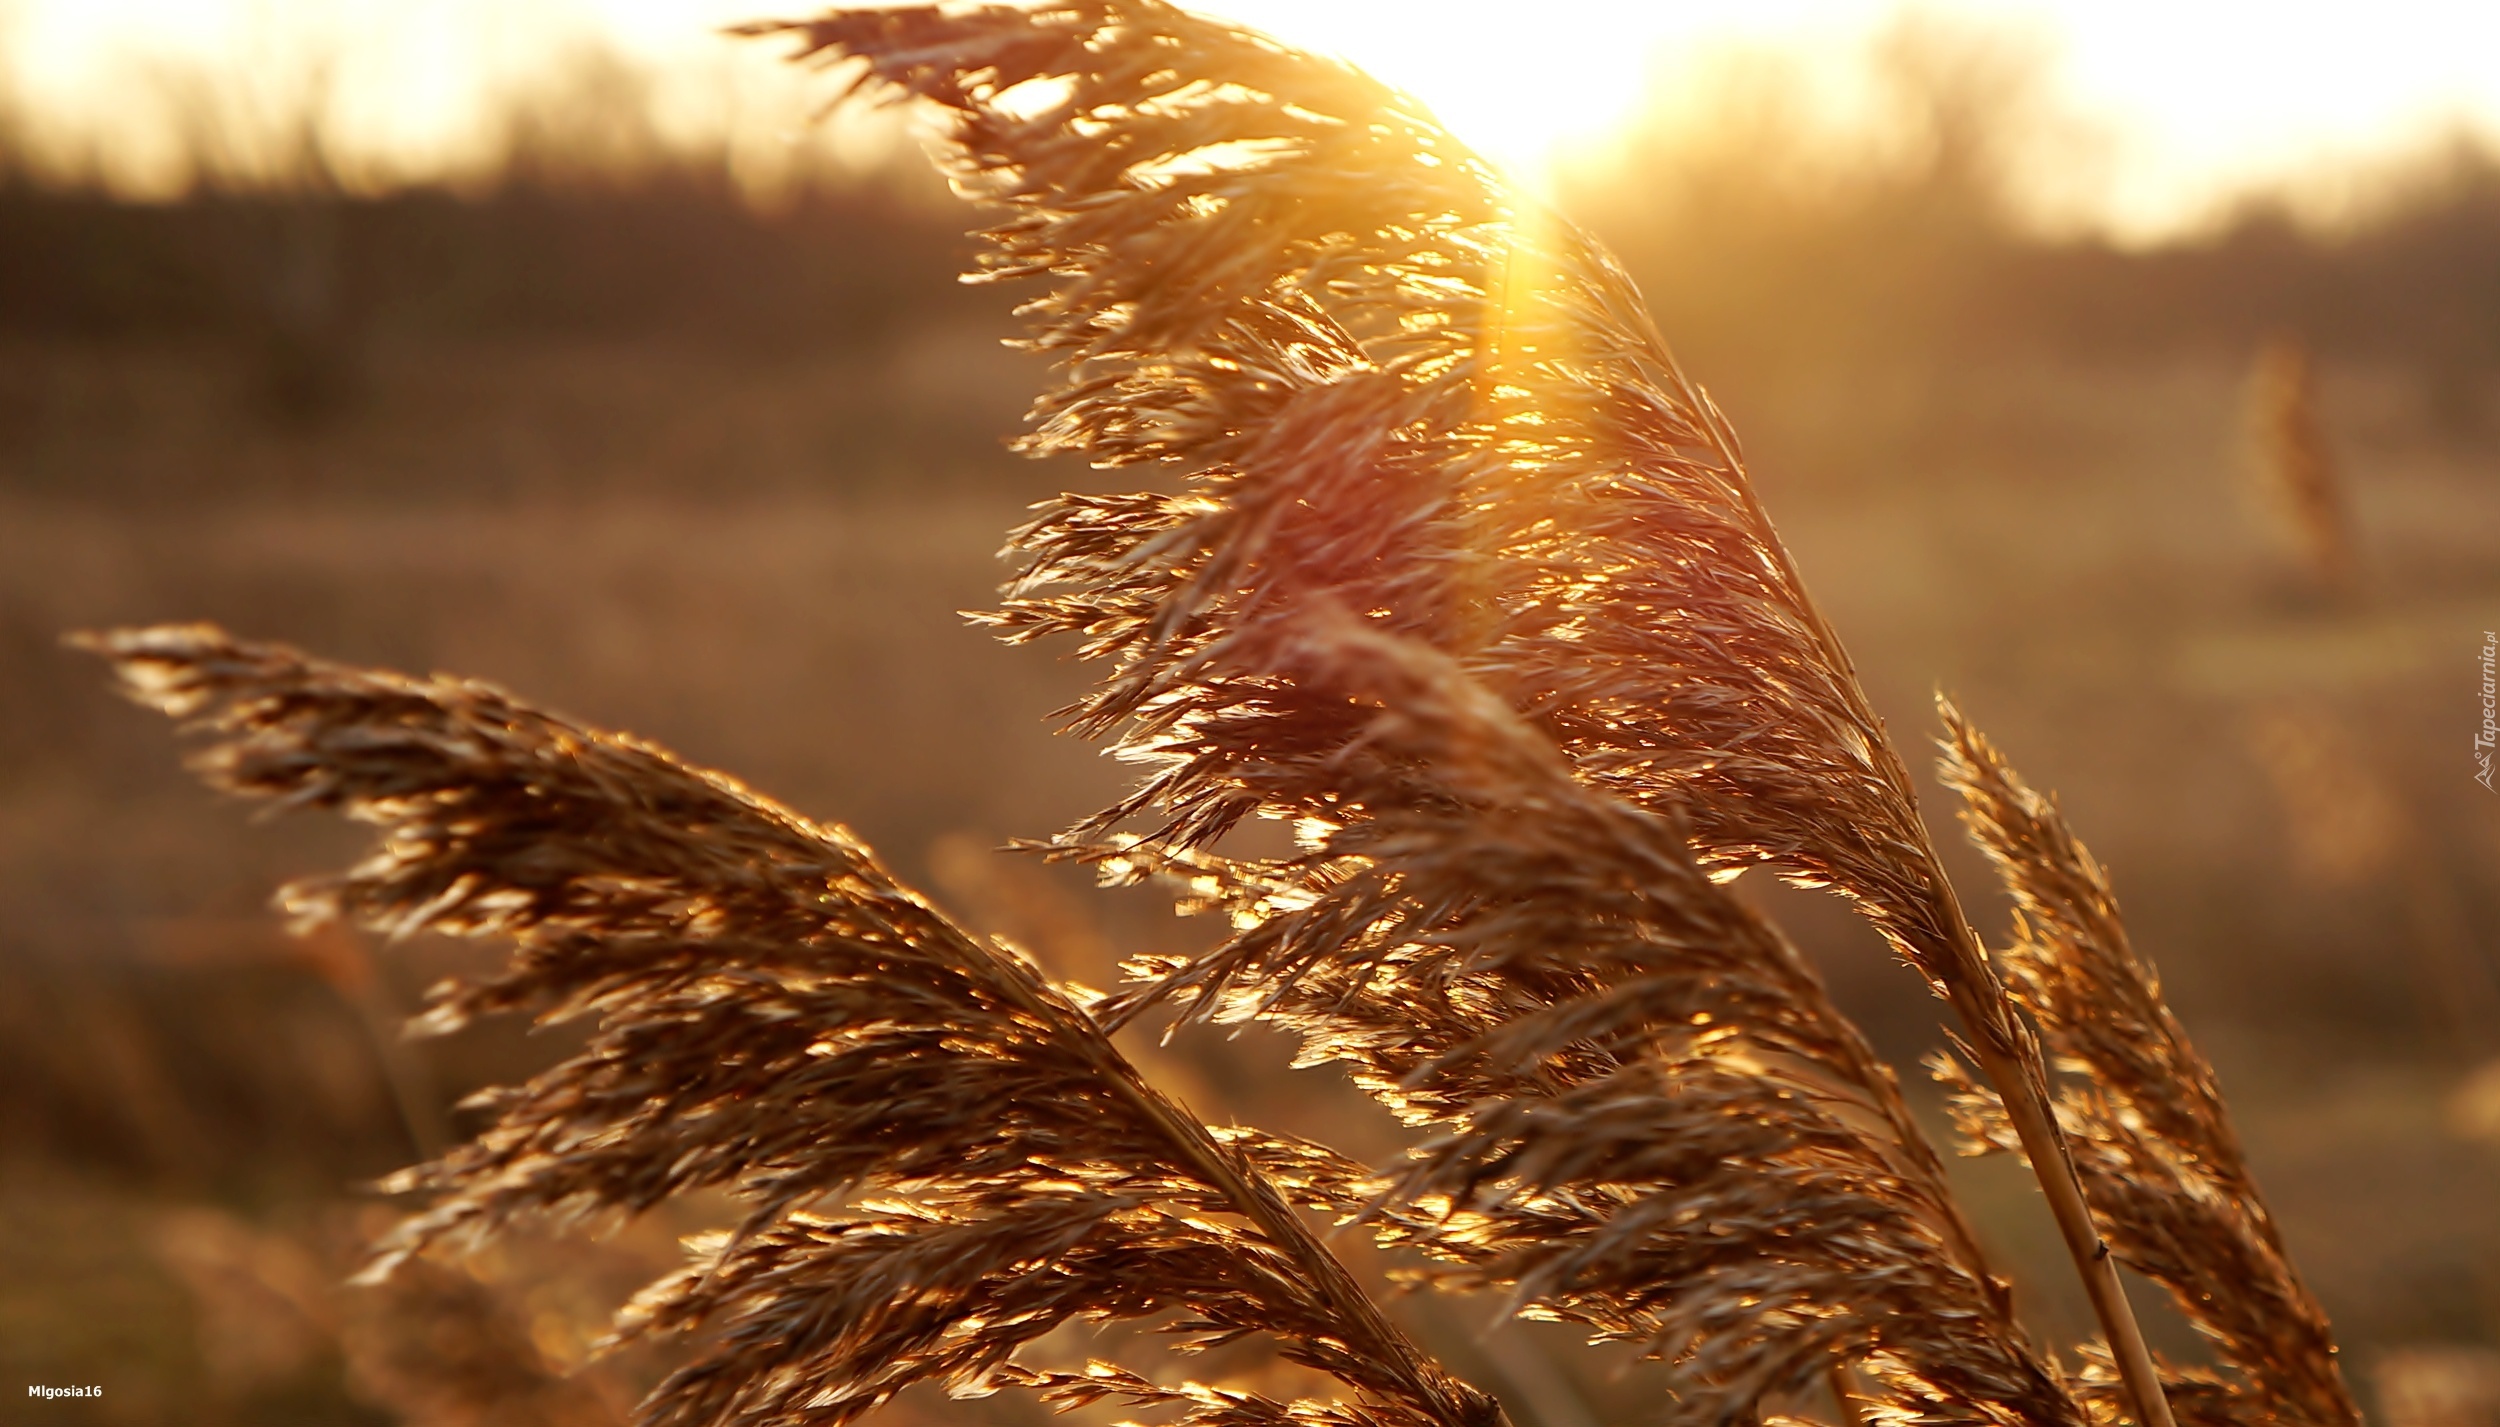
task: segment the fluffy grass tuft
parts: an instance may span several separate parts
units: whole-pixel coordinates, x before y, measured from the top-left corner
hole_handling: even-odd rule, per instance
[[[491,1094],[488,1130],[394,1183],[434,1201],[384,1245],[374,1271],[535,1218],[588,1222],[710,1187],[744,1202],[745,1220],[627,1308],[622,1334],[690,1334],[697,1352],[644,1406],[653,1424],[844,1424],[918,1382],[1027,1388],[1057,1406],[1120,1402],[1196,1427],[1494,1427],[1504,1409],[1420,1349],[1313,1232],[1312,1215],[1365,1226],[1437,1281],[1640,1348],[1674,1374],[1674,1422],[1734,1427],[1823,1387],[1857,1420],[2081,1427],[2109,1420],[2353,1424],[2328,1332],[2251,1183],[2215,1086],[2127,941],[2104,877],[2057,817],[1949,707],[1949,775],[2023,912],[2014,944],[1993,959],[1961,913],[1898,755],[1752,491],[1734,432],[1670,356],[1623,271],[1589,236],[1520,199],[1413,101],[1347,67],[1148,0],[850,11],[768,27],[869,90],[946,110],[956,182],[995,214],[979,276],[1044,283],[1022,310],[1060,368],[1026,446],[1166,474],[1162,489],[1053,500],[1013,538],[1024,563],[992,621],[1014,640],[1073,635],[1104,676],[1066,720],[1146,769],[1133,792],[1042,847],[1124,879],[1168,875],[1227,914],[1234,934],[1200,956],[1147,958],[1114,996],[1080,997],[898,884],[857,841],[644,744],[570,723],[480,684],[351,670],[193,626],[94,636],[130,691],[198,732],[202,774],[235,793],[339,811],[382,832],[365,863],[285,895],[299,917],[512,941],[505,972],[438,992],[428,1030],[508,1011],[592,1023],[589,1044],[529,1084]],[[2030,1161],[2104,1329],[2074,1378],[2026,1335],[1892,1079],[1789,943],[1720,884],[1751,866],[1844,894],[1956,1011],[1979,1076],[1952,1067],[1965,1129]],[[1314,1144],[1207,1126],[1142,1080],[1109,1036],[1150,1012],[1281,1024],[1417,1131],[1403,1162],[1370,1168]],[[1257,1334],[1340,1385],[1330,1401],[1286,1403],[1139,1366],[1041,1361],[1062,1325],[1134,1320],[1185,1353]],[[2225,1360],[2219,1375],[2156,1363],[2120,1289],[2119,1259],[2170,1289]],[[1254,857],[1226,836],[1251,815],[1291,821],[1296,848]],[[2050,1054],[2089,1077],[2053,1091]]]

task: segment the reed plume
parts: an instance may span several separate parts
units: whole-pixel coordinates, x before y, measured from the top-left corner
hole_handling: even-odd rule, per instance
[[[2259,350],[2249,377],[2246,420],[2249,457],[2259,495],[2286,532],[2306,574],[2328,593],[2351,595],[2360,581],[2361,562],[2349,497],[2320,420],[2314,365],[2306,344],[2286,334],[2270,340]]]
[[[1063,377],[1038,403],[1028,449],[1176,469],[1180,492],[1061,497],[1016,536],[1026,563],[996,621],[1016,640],[1070,633],[1110,669],[1069,722],[1155,770],[1134,794],[1072,831],[1076,844],[1144,818],[1144,841],[1170,853],[1207,847],[1247,814],[1313,815],[1249,786],[1224,755],[1194,750],[1198,730],[1277,725],[1305,711],[1273,677],[1227,673],[1212,652],[1268,609],[1332,600],[1383,629],[1428,641],[1554,738],[1592,787],[1682,817],[1705,867],[1768,866],[1794,881],[1841,890],[1953,1006],[2028,1155],[2147,1427],[2169,1427],[2156,1373],[2051,1112],[2045,1067],[1944,874],[1902,763],[1750,488],[1734,431],[1670,356],[1625,272],[1589,235],[1523,201],[1413,100],[1347,67],[1150,0],[1078,0],[1049,6],[848,10],[753,31],[797,35],[803,56],[860,61],[858,83],[921,96],[951,110],[956,184],[1000,210],[977,276],[1053,280],[1023,311]]]
[[[1272,803],[1339,808],[1300,857],[1255,866],[1198,851],[1166,863],[1140,842],[1108,855],[1121,870],[1169,869],[1223,902],[1240,932],[1202,957],[1140,966],[1148,980],[1105,1009],[1116,1021],[1175,998],[1203,1017],[1268,1017],[1301,1034],[1303,1063],[1343,1062],[1362,1086],[1431,1138],[1369,1203],[1349,1189],[1345,1211],[1378,1220],[1385,1240],[1437,1259],[1456,1283],[1505,1291],[1515,1309],[1635,1344],[1674,1368],[1679,1422],[1750,1422],[1771,1395],[1802,1393],[1842,1358],[1876,1378],[1891,1409],[1937,1422],[2082,1424],[2057,1372],[2027,1341],[1890,1076],[1791,946],[1700,868],[1680,820],[1587,787],[1554,743],[1429,645],[1326,606],[1238,632],[1215,653],[1228,675],[1267,678],[1331,713],[1291,744],[1264,727],[1221,752],[1245,788]]]
[[[283,807],[325,807],[379,828],[376,850],[344,875],[290,886],[281,899],[299,920],[345,919],[398,938],[422,931],[513,939],[514,957],[495,977],[437,987],[421,1025],[439,1033],[501,1011],[596,1022],[589,1044],[525,1085],[480,1096],[491,1127],[389,1187],[436,1198],[382,1244],[376,1276],[438,1242],[475,1243],[527,1217],[579,1224],[707,1186],[730,1190],[750,1211],[684,1272],[645,1291],[620,1321],[623,1335],[700,1332],[700,1348],[643,1406],[649,1424],[843,1424],[916,1382],[1022,1383],[1061,1401],[1111,1391],[1179,1404],[1187,1422],[1491,1427],[1504,1419],[1492,1400],[1452,1378],[1387,1320],[1296,1214],[1294,1170],[1329,1157],[1308,1146],[1215,1134],[1142,1081],[1083,1010],[1019,958],[968,935],[891,877],[848,832],[810,822],[643,742],[574,725],[479,683],[359,671],[187,625],[88,636],[131,694],[205,737],[192,764],[213,785]],[[1195,1387],[1155,1388],[1116,1369],[1059,1373],[1010,1363],[1014,1351],[1064,1323],[1157,1317],[1184,1351],[1256,1332],[1348,1387],[1344,1403],[1293,1405]]]
[[[2180,1382],[2209,1401],[2198,1417],[2354,1427],[2360,1415],[2341,1375],[2329,1320],[2296,1271],[2250,1172],[2214,1074],[2162,999],[2158,975],[2131,944],[2106,872],[2072,833],[2054,802],[2026,785],[1993,745],[1949,702],[1940,703],[1946,730],[1941,776],[1962,795],[1967,829],[1997,869],[2015,905],[2014,935],[2002,954],[2010,986],[2067,1070],[2056,1106],[2076,1152],[2096,1221],[2120,1259],[2167,1289],[2181,1310],[2213,1346],[2231,1376],[2218,1382]],[[1956,1116],[1978,1149],[2017,1149],[1997,1098],[1940,1060],[1945,1079],[1957,1085]]]
[[[1314,1236],[1303,1215],[1330,1212],[1427,1261],[1427,1273],[1657,1356],[1675,1376],[1677,1422],[1746,1427],[1822,1379],[1861,1420],[2078,1427],[2118,1417],[2170,1427],[2164,1377],[2129,1313],[2109,1246],[2181,1297],[2224,1356],[2225,1374],[2167,1374],[2189,1418],[2350,1426],[2325,1322],[2285,1259],[2203,1066],[2126,944],[2099,868],[1955,714],[1956,779],[2026,918],[2002,979],[1945,878],[1902,763],[1754,496],[1733,431],[1672,360],[1622,269],[1587,235],[1523,202],[1413,101],[1348,68],[1149,0],[1076,0],[1040,7],[862,9],[765,27],[873,88],[951,109],[957,182],[1000,210],[979,275],[1049,280],[1023,311],[1063,365],[1026,446],[1177,473],[1178,491],[1058,498],[1014,536],[1024,564],[994,621],[1014,640],[1074,634],[1107,675],[1066,718],[1149,770],[1137,789],[1044,847],[1121,877],[1173,875],[1233,929],[1202,956],[1146,958],[1119,994],[1080,998],[899,885],[858,842],[634,740],[576,726],[479,684],[350,670],[195,625],[93,637],[132,693],[206,736],[197,766],[219,787],[377,824],[379,848],[345,875],[288,890],[298,917],[513,940],[502,974],[439,989],[423,1024],[440,1032],[504,1011],[593,1022],[589,1044],[528,1084],[485,1097],[486,1132],[391,1183],[434,1200],[382,1246],[375,1272],[532,1218],[596,1222],[702,1187],[730,1190],[746,1217],[628,1308],[619,1335],[692,1334],[696,1355],[644,1404],[653,1424],[844,1424],[915,1383],[1025,1387],[1058,1406],[1120,1401],[1198,1427],[1497,1427],[1502,1409],[1418,1349]],[[1720,883],[1751,866],[1844,893],[1955,1008],[1983,1077],[1959,1080],[1965,1128],[2030,1160],[2107,1334],[2076,1383],[2028,1340],[1892,1079],[1792,946]],[[1422,1133],[1385,1174],[1303,1141],[1209,1128],[1142,1081],[1108,1037],[1151,1010],[1281,1023]],[[1121,1365],[1053,1366],[1018,1356],[1064,1324],[1143,1319],[1183,1353],[1256,1333],[1345,1387],[1339,1401],[1289,1404]],[[1296,850],[1250,857],[1224,837],[1249,815],[1291,820]],[[2091,1082],[2052,1098],[2049,1064],[2026,1012]]]

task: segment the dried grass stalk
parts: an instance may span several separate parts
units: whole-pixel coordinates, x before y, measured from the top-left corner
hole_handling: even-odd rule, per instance
[[[1255,867],[1195,853],[1174,870],[1222,898],[1240,932],[1203,957],[1139,968],[1152,979],[1111,1008],[1119,1016],[1177,997],[1199,1015],[1272,1018],[1302,1035],[1304,1063],[1335,1061],[1409,1123],[1435,1132],[1374,1203],[1348,1190],[1347,1209],[1379,1219],[1385,1240],[1429,1254],[1460,1284],[1504,1290],[1518,1309],[1637,1344],[1676,1368],[1679,1423],[1754,1421],[1767,1394],[1807,1392],[1843,1357],[1881,1382],[1890,1409],[1936,1422],[2081,1424],[2057,1371],[2027,1343],[1891,1078],[1794,949],[1696,864],[1681,821],[1590,789],[1550,740],[1430,646],[1325,606],[1237,633],[1215,653],[1228,675],[1264,678],[1331,712],[1334,743],[1282,749],[1266,738],[1223,750],[1241,785],[1267,802],[1336,804],[1302,856]],[[1157,864],[1149,846],[1099,853],[1127,870]]]
[[[2361,561],[2350,501],[2320,420],[2314,366],[2307,346],[2295,337],[2283,335],[2267,342],[2258,352],[2249,377],[2247,413],[2248,450],[2258,494],[2286,531],[2308,577],[2330,593],[2350,595],[2360,583]]]
[[[891,877],[861,844],[638,741],[573,725],[477,683],[357,671],[191,625],[85,637],[114,664],[126,691],[206,737],[192,762],[211,784],[284,807],[328,807],[381,829],[373,855],[341,876],[288,888],[282,900],[301,919],[343,918],[387,933],[512,937],[516,955],[493,979],[437,987],[423,1026],[442,1032],[499,1011],[596,1022],[589,1044],[528,1084],[479,1097],[492,1128],[391,1185],[438,1198],[385,1242],[377,1275],[437,1241],[474,1242],[528,1216],[575,1222],[643,1210],[685,1190],[722,1186],[752,1206],[746,1221],[632,1306],[624,1333],[703,1331],[702,1349],[644,1404],[651,1424],[842,1424],[920,1380],[971,1390],[1017,1381],[1065,1398],[1081,1385],[1009,1363],[1016,1349],[1067,1321],[1160,1317],[1184,1350],[1259,1332],[1352,1390],[1342,1404],[1287,1404],[1173,1388],[1194,1424],[1488,1427],[1504,1420],[1493,1401],[1453,1379],[1389,1322],[1286,1202],[1311,1191],[1253,1167],[1262,1154],[1288,1173],[1318,1151],[1224,1142],[1138,1078],[1092,1019],[1028,965],[964,932]]]
[[[2155,1373],[2048,1106],[2045,1069],[1942,872],[1903,765],[1750,489],[1734,432],[1667,353],[1627,275],[1591,237],[1516,197],[1416,102],[1347,67],[1149,0],[1077,0],[1048,6],[847,10],[781,26],[812,56],[863,63],[860,81],[926,97],[952,111],[957,185],[1000,209],[980,277],[1049,276],[1051,288],[1025,306],[1037,347],[1062,354],[1065,376],[1039,403],[1029,448],[1180,470],[1180,493],[1061,497],[1017,536],[1027,564],[998,620],[1015,639],[1072,633],[1110,672],[1070,721],[1155,769],[1139,791],[1077,830],[1079,841],[1142,817],[1147,841],[1169,854],[1206,847],[1251,811],[1296,817],[1312,809],[1263,799],[1221,758],[1179,752],[1205,727],[1267,725],[1288,741],[1290,691],[1218,670],[1210,652],[1269,609],[1331,599],[1388,630],[1426,640],[1554,737],[1585,780],[1638,805],[1679,808],[1706,866],[1757,865],[1845,893],[1954,1006],[2030,1157],[2148,1427],[2169,1427]]]
[[[2013,993],[2036,1020],[2067,1076],[2056,1107],[2077,1155],[2097,1222],[2121,1260],[2167,1288],[2184,1314],[2212,1341],[2231,1378],[2202,1388],[2214,1411],[2235,1420],[2355,1427],[2360,1416],[2340,1373],[2330,1323],[2293,1266],[2248,1167],[2213,1073],[2163,1000],[2157,973],[2133,950],[2106,872],[2070,831],[2054,802],[2027,786],[1990,742],[1947,701],[1942,775],[1965,799],[1964,822],[1999,872],[2015,903],[2014,937],[2002,954]],[[1940,1063],[1957,1086],[1956,1115],[1978,1149],[2017,1149],[1996,1097]]]

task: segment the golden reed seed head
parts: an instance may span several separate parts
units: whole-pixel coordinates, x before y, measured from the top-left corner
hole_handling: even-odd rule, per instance
[[[2014,936],[2001,955],[2011,991],[2036,1022],[2054,1059],[2079,1071],[2065,1080],[2058,1106],[2101,1231],[2122,1261],[2167,1288],[2180,1311],[2213,1343],[2228,1375],[2200,1382],[2182,1379],[2203,1414],[2325,1427],[2356,1427],[2360,1413],[2340,1373],[2330,1322],[2291,1262],[2246,1162],[2213,1072],[2162,999],[2158,975],[2132,948],[2106,872],[2070,830],[2054,801],[2028,787],[1995,747],[1949,702],[1939,701],[1946,730],[1940,777],[1963,796],[1963,822],[1997,869],[2015,906]],[[1939,1061],[1940,1076],[1955,1089],[1955,1115],[1975,1149],[2012,1148],[2001,1104],[1949,1061]],[[2087,1373],[2083,1386],[2107,1393],[2110,1384]]]
[[[480,683],[355,670],[187,625],[87,636],[132,697],[183,720],[202,741],[192,764],[214,786],[284,806],[326,808],[378,827],[376,850],[345,874],[288,888],[282,900],[300,918],[342,917],[398,938],[420,932],[511,938],[515,954],[499,975],[438,988],[422,1026],[444,1032],[498,1011],[594,1023],[587,1045],[529,1083],[483,1096],[494,1122],[478,1137],[388,1183],[435,1199],[387,1240],[369,1273],[381,1277],[434,1242],[477,1243],[529,1217],[574,1223],[644,1210],[687,1190],[721,1188],[748,1206],[744,1222],[632,1304],[620,1333],[697,1333],[700,1348],[643,1406],[649,1424],[840,1424],[920,1381],[982,1384],[1022,1346],[1066,1322],[1159,1317],[1181,1347],[1263,1332],[1290,1358],[1336,1376],[1352,1395],[1317,1420],[1416,1427],[1493,1427],[1500,1409],[1438,1368],[1381,1317],[1287,1206],[1309,1192],[1262,1175],[1254,1137],[1223,1143],[1141,1082],[1097,1025],[1029,966],[965,932],[892,878],[861,843],[639,741],[573,724]],[[1237,1427],[1311,1420],[1260,1399],[1238,1399],[1216,1414]],[[1278,1155],[1287,1173],[1326,1157],[1289,1144]]]
[[[2023,912],[2004,983],[1960,915],[1896,752],[1752,493],[1734,432],[1668,353],[1623,269],[1587,234],[1519,199],[1415,102],[1348,67],[1149,0],[859,10],[751,29],[951,112],[954,177],[996,214],[978,276],[1047,280],[1022,313],[1061,365],[1026,447],[1170,471],[1169,491],[1059,497],[1013,537],[1024,564],[993,621],[1013,640],[1069,633],[1107,672],[1067,719],[1148,768],[1138,789],[1048,846],[1119,876],[1178,874],[1234,931],[1203,956],[1149,959],[1124,992],[1087,1006],[896,882],[857,841],[633,739],[574,725],[484,685],[347,669],[194,625],[93,636],[132,696],[190,723],[206,778],[236,793],[343,812],[382,830],[364,863],[285,894],[298,916],[513,941],[505,970],[437,993],[429,1029],[509,1010],[594,1024],[587,1045],[529,1084],[493,1093],[486,1132],[392,1184],[435,1197],[385,1245],[375,1271],[531,1216],[589,1220],[715,1187],[745,1202],[746,1219],[628,1309],[622,1333],[693,1333],[699,1349],[644,1405],[654,1424],[843,1424],[921,1381],[1165,1409],[1187,1427],[1502,1427],[1500,1406],[1449,1374],[1387,1319],[1299,1216],[1358,1218],[1449,1280],[1646,1349],[1677,1375],[1677,1422],[1733,1427],[1845,1365],[1842,1405],[1870,1420],[2079,1427],[2127,1413],[2162,1427],[2165,1380],[2187,1420],[2353,1424],[2326,1329],[2256,1198],[2212,1080],[2128,945],[2104,876],[2056,817],[1949,708],[1953,780]],[[1890,1076],[1793,948],[1714,879],[1752,865],[1843,892],[1954,1004],[1996,1090],[1958,1079],[1965,1129],[2030,1153],[2113,1343],[2072,1382],[2027,1340]],[[1142,1082],[1108,1032],[1155,1007],[1282,1023],[1426,1136],[1387,1174],[1291,1139],[1208,1128]],[[1255,1333],[1344,1385],[1338,1401],[1289,1404],[1113,1367],[1043,1368],[1015,1356],[1064,1323],[1149,1318],[1183,1351]],[[2174,1292],[2223,1352],[2227,1375],[2164,1373],[2145,1348],[2094,1233]],[[1228,855],[1223,836],[1249,814],[1292,819],[1300,849],[1269,858]],[[2050,1105],[2047,1063],[2017,1003],[2093,1078]]]
[[[1196,960],[1144,968],[1153,979],[1107,1009],[1123,1016],[1163,999],[1218,1018],[1265,1017],[1301,1035],[1303,1063],[1333,1062],[1428,1138],[1363,1211],[1387,1241],[1435,1259],[1446,1282],[1504,1292],[1517,1312],[1582,1324],[1598,1338],[1633,1343],[1672,1366],[1681,1412],[1697,1423],[1745,1420],[1767,1395],[1807,1391],[1838,1357],[1861,1363],[1894,1406],[1937,1422],[2080,1424],[2084,1416],[2012,1317],[1891,1079],[1797,952],[1698,865],[1682,822],[1587,786],[1553,742],[1432,647],[1322,603],[1241,629],[1210,651],[1209,672],[1292,690],[1271,717],[1313,711],[1293,737],[1249,738],[1221,749],[1227,769],[1255,797],[1285,804],[1326,802],[1333,814],[1302,856],[1253,865],[1195,854],[1181,875],[1228,898],[1236,935]]]

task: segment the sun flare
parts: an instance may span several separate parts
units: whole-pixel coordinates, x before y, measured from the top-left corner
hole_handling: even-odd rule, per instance
[[[1658,29],[1654,6],[1617,0],[1574,0],[1540,7],[1532,24],[1510,8],[1479,5],[1349,4],[1320,0],[1229,0],[1210,7],[1297,45],[1342,56],[1422,99],[1449,128],[1478,151],[1530,178],[1540,176],[1555,158],[1616,131],[1641,103]]]
[[[2079,224],[2148,240],[2192,226],[2249,190],[2333,178],[2328,169],[2415,149],[2441,130],[2500,133],[2500,10],[2437,0],[2382,0],[2362,28],[2298,20],[2251,28],[2237,6],[2184,7],[2142,0],[1544,0],[1534,8],[1466,0],[1189,0],[1301,47],[1337,54],[1418,96],[1457,136],[1538,187],[1560,160],[1602,149],[1644,107],[1695,117],[1718,61],[1742,53],[1804,64],[1818,124],[1846,137],[1865,128],[1866,46],[1907,13],[2037,39],[2047,61],[2038,77],[2050,107],[2088,133],[2091,152],[2031,166],[2060,173],[2043,201]],[[180,186],[179,123],[157,92],[172,77],[196,92],[263,91],[319,66],[333,89],[328,138],[382,176],[456,172],[477,161],[495,106],[536,89],[587,45],[609,47],[651,76],[664,127],[692,138],[747,122],[756,154],[804,129],[810,104],[762,51],[725,42],[722,28],[763,12],[808,10],[744,0],[254,0],[0,0],[0,57],[11,102],[0,118],[54,136],[62,152],[93,155],[127,187]]]

